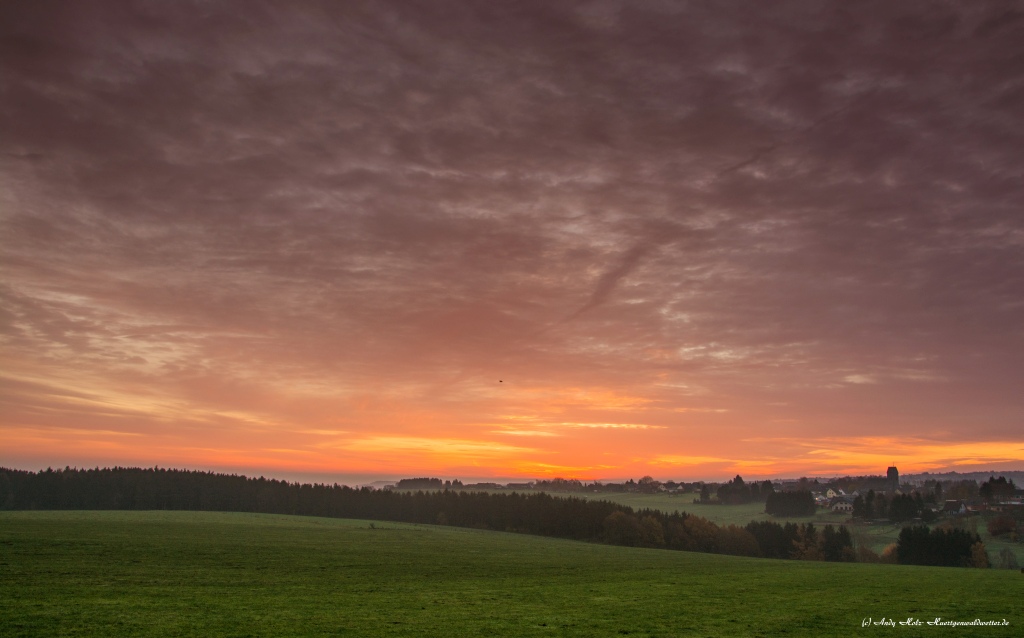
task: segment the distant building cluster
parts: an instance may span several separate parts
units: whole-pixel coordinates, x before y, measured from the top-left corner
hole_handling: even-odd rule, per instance
[[[960,516],[988,511],[1024,514],[1024,491],[1017,489],[1012,480],[992,477],[979,485],[974,480],[945,481],[952,493],[946,494],[943,490],[943,481],[931,480],[915,485],[902,484],[897,466],[893,465],[887,468],[885,476],[834,479],[825,484],[804,480],[783,482],[783,490],[809,489],[818,507],[857,518],[866,519],[902,520],[919,519],[927,521],[944,516]]]
[[[921,519],[927,521],[943,516],[957,516],[986,511],[1024,514],[1024,491],[1017,490],[1012,480],[992,477],[981,483],[971,479],[937,480],[927,474],[919,475],[909,484],[901,483],[899,469],[893,464],[886,469],[885,475],[848,477],[824,480],[806,478],[745,483],[740,476],[726,483],[658,481],[649,476],[620,483],[590,482],[560,478],[508,483],[489,482],[463,483],[459,480],[443,480],[436,478],[403,479],[382,489],[415,490],[455,490],[619,493],[626,492],[673,495],[691,493],[700,495],[694,502],[712,504],[725,504],[762,500],[771,492],[809,492],[818,508],[860,519],[899,520]]]

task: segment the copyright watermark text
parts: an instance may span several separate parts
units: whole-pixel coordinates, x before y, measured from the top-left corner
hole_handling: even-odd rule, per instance
[[[909,617],[904,620],[897,620],[893,618],[884,617],[877,619],[870,617],[865,617],[862,621],[862,627],[869,627],[873,626],[884,627],[914,626],[912,627],[925,626],[960,627],[967,626],[1009,626],[1010,623],[1005,619],[993,620],[983,620],[978,618],[971,620],[949,620],[937,617],[931,620],[925,620]]]

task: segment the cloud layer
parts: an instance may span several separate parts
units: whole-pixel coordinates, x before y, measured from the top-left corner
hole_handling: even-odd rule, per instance
[[[1020,74],[1024,8],[1020,3],[819,3],[535,2],[64,3],[16,0],[0,6],[0,220],[2,226],[3,423],[7,463],[155,463],[322,471],[560,473],[594,476],[725,474],[740,466],[795,473],[873,470],[848,441],[887,441],[912,467],[950,467],[959,459],[938,449],[967,449],[977,463],[1020,465],[1024,347],[1024,76]],[[806,456],[790,442],[799,440],[830,453]]]

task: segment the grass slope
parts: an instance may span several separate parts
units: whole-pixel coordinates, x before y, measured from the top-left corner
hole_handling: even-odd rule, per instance
[[[1024,621],[1019,602],[1024,591],[1024,575],[1007,571],[774,561],[606,546],[528,536],[442,527],[347,520],[263,515],[179,512],[0,512],[0,636],[140,635],[556,636],[848,636],[858,634],[1020,636]],[[860,627],[865,618],[1007,619],[1010,627],[942,628]]]
[[[780,520],[764,513],[765,506],[763,502],[757,502],[738,505],[724,505],[693,503],[694,498],[699,495],[690,493],[677,495],[664,493],[646,494],[629,492],[623,493],[593,493],[581,492],[561,495],[577,496],[593,500],[606,500],[631,507],[637,510],[646,508],[659,510],[668,513],[680,511],[699,516],[721,525],[730,524],[744,526],[751,521],[772,520]],[[822,509],[816,515],[803,517],[791,517],[781,520],[799,523],[812,522],[817,525],[828,523],[839,525],[849,519],[849,515],[835,514]]]

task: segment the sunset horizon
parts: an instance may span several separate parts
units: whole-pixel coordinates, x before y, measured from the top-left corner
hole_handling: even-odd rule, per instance
[[[903,474],[1024,470],[1024,126],[1019,51],[1021,13],[986,4],[935,5],[925,12],[885,1],[860,5],[631,3],[236,3],[9,3],[0,6],[0,233],[0,466],[22,469],[156,466],[330,482],[330,477],[619,480],[644,477],[689,481],[878,475],[894,462]]]

